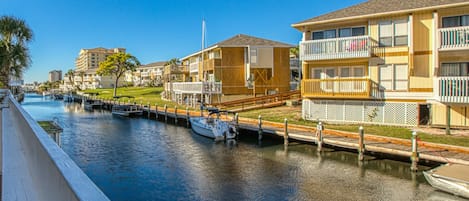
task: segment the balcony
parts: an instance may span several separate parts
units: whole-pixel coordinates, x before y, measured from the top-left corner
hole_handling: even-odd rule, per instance
[[[438,80],[438,91],[439,101],[447,103],[468,103],[469,101],[469,77],[465,76],[467,77],[439,77]]]
[[[141,72],[140,76],[143,77],[149,77],[150,75],[150,73],[148,72]]]
[[[452,50],[469,49],[469,26],[464,26],[460,27],[444,28],[439,29],[440,41],[440,50]]]
[[[302,41],[300,44],[300,60],[306,61],[311,60],[343,59],[352,58],[367,58],[371,56],[370,40],[370,36],[353,36],[355,37],[334,38],[330,39],[316,40]]]
[[[301,84],[302,96],[309,98],[330,98],[353,99],[361,99],[378,98],[382,97],[382,91],[377,84],[368,78],[341,78],[337,79],[306,79],[302,80]]]
[[[176,83],[172,83],[172,91],[173,91],[177,94],[187,93],[194,94],[221,94],[222,92],[222,83],[220,82],[174,82]]]

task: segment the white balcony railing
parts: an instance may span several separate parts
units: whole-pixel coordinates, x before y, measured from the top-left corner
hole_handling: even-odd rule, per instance
[[[316,40],[302,41],[300,44],[300,60],[318,60],[333,59],[356,58],[363,58],[370,57],[371,53],[370,42],[370,36],[355,36],[353,37],[336,38],[330,39]]]
[[[461,27],[443,28],[439,29],[440,39],[440,50],[446,50],[465,49],[469,49],[469,26],[463,26]]]
[[[148,72],[141,72],[140,76],[143,77],[149,77],[150,75],[150,73]]]
[[[221,94],[222,92],[222,83],[220,82],[174,82],[176,83],[172,83],[172,90],[176,93],[183,94],[181,93],[206,94]]]
[[[439,91],[438,92],[439,99],[441,102],[452,103],[468,103],[469,101],[469,77],[465,76],[467,77],[439,77],[438,80]]]

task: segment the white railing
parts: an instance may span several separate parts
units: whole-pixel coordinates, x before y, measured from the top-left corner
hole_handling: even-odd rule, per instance
[[[355,37],[333,38],[332,39],[314,40],[302,41],[300,44],[300,60],[315,60],[334,59],[355,58],[359,58],[370,57],[370,36],[353,36]]]
[[[144,77],[149,77],[150,75],[150,73],[148,72],[141,72],[141,75],[139,76]]]
[[[179,94],[185,93],[200,94],[221,94],[222,92],[222,83],[220,82],[174,82],[176,83],[172,83],[172,91]]]
[[[439,77],[438,80],[438,84],[439,88],[438,93],[439,99],[441,102],[452,103],[469,103],[469,77],[465,76],[467,77]]]
[[[469,49],[469,26],[464,26],[460,27],[444,28],[439,29],[440,39],[440,50],[462,49]]]
[[[0,151],[2,171],[2,200],[68,200],[72,201],[77,200],[109,200],[106,196],[88,177],[74,162],[48,135],[38,124],[20,105],[6,90],[0,90],[0,103],[1,108],[0,112],[2,122],[0,131],[2,138]]]

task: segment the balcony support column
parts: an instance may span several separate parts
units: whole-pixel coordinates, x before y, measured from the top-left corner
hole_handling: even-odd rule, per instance
[[[451,133],[450,127],[451,123],[451,107],[450,105],[446,105],[446,130],[445,130],[447,135],[450,135]]]

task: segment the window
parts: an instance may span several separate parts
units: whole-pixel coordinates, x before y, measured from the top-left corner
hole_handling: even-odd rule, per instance
[[[345,37],[358,36],[365,35],[365,27],[356,27],[350,28],[352,27],[349,27],[345,28],[341,28],[337,30],[335,29],[320,31],[313,32],[312,36],[312,40],[317,40],[333,38],[341,37]]]
[[[443,28],[454,27],[465,26],[469,26],[469,15],[464,15],[462,16],[443,17],[442,20],[442,26]]]
[[[379,22],[379,45],[382,47],[400,46],[404,46],[408,44],[408,23],[407,18],[406,20],[384,21]]]
[[[405,64],[395,64],[393,65],[386,65],[380,66],[379,71],[380,81],[380,85],[386,90],[394,91],[401,90],[407,90],[408,86],[408,66]]]
[[[344,68],[340,68],[340,77],[350,77],[350,68],[348,67],[342,67]]]
[[[253,48],[250,50],[250,63],[254,63],[253,64],[257,63],[257,49]]]
[[[469,62],[465,62],[463,63],[443,63],[441,66],[440,72],[440,76],[469,76]]]

